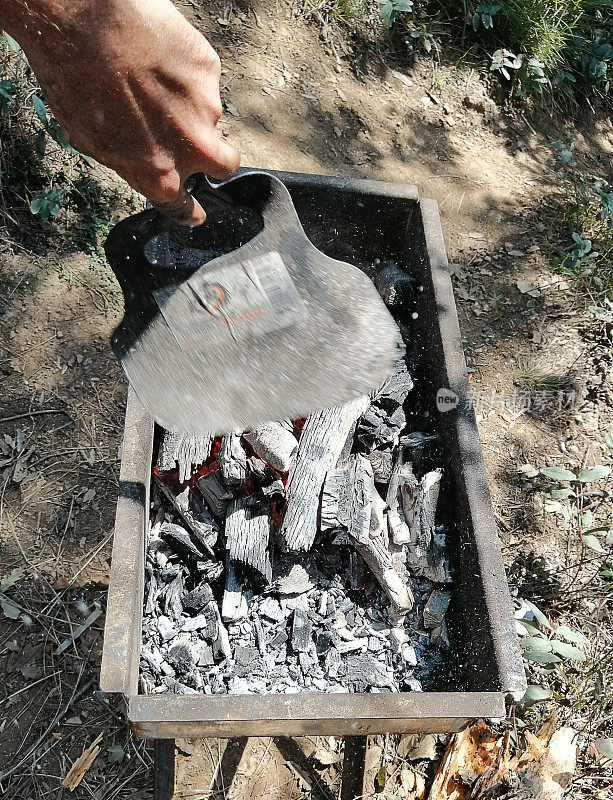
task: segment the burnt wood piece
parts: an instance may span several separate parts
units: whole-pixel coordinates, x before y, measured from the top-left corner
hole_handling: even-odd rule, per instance
[[[311,624],[306,612],[299,608],[296,608],[293,613],[291,646],[294,653],[306,653],[311,642]]]
[[[396,613],[403,614],[410,610],[414,603],[412,594],[402,577],[394,567],[393,559],[382,537],[371,535],[371,518],[375,489],[371,464],[364,456],[352,456],[348,463],[327,477],[322,494],[321,529],[335,529],[341,532],[339,542],[346,538],[364,560],[386,594]]]
[[[161,526],[160,533],[161,537],[179,557],[184,559],[189,562],[194,563],[202,559],[203,555],[202,551],[194,542],[187,531],[179,525],[172,523],[165,523]]]
[[[239,497],[232,501],[228,508],[225,527],[226,545],[231,560],[250,567],[270,582],[271,576],[270,561],[267,550],[271,527],[271,512],[269,504],[252,497]]]
[[[226,514],[229,502],[232,498],[232,492],[224,486],[221,479],[221,473],[215,471],[203,476],[198,479],[198,487],[204,498],[213,516],[218,520],[223,520]]]
[[[306,551],[310,549],[317,533],[317,521],[320,493],[328,471],[336,464],[353,424],[368,408],[370,401],[368,397],[362,396],[346,404],[310,414],[303,427],[295,460],[291,468],[286,488],[287,507],[279,535],[281,549],[288,551]]]
[[[243,583],[239,580],[230,558],[228,558],[226,565],[226,583],[223,597],[221,615],[223,620],[227,622],[235,622],[243,619],[247,616],[248,610],[247,600]]]
[[[408,272],[394,263],[388,263],[380,268],[374,277],[373,281],[381,297],[389,309],[401,315],[413,308],[416,292],[416,281]]]
[[[284,473],[289,471],[298,450],[298,442],[292,432],[283,425],[275,422],[270,422],[259,426],[244,434],[244,438],[251,446],[256,454],[275,470]]]
[[[444,547],[444,534],[436,534],[435,519],[442,474],[442,470],[438,469],[425,474],[420,481],[416,491],[409,492],[406,486],[401,487],[402,508],[411,530],[410,542],[407,552],[407,564],[415,574],[428,578],[436,583],[445,583],[450,579]]]
[[[247,480],[248,475],[247,456],[241,440],[241,435],[239,431],[235,431],[225,435],[222,440],[217,461],[220,472],[226,485],[230,487],[239,485]]]
[[[395,545],[399,546],[408,544],[411,539],[411,521],[404,512],[404,498],[417,497],[419,484],[413,472],[411,463],[405,462],[403,448],[399,447],[397,451],[392,470],[386,500],[388,507],[388,523],[391,538]]]
[[[219,532],[219,527],[209,512],[199,500],[193,491],[188,487],[177,493],[154,473],[154,478],[157,485],[176,511],[207,554],[214,557],[213,547],[216,543]]]
[[[378,448],[382,448],[397,441],[406,424],[406,417],[402,406],[413,386],[413,381],[403,362],[397,372],[374,393],[371,406],[358,422],[356,434],[358,440],[367,451]]]
[[[210,455],[213,441],[213,437],[207,434],[200,436],[189,434],[177,434],[165,430],[159,447],[157,466],[160,471],[170,471],[179,468],[179,479],[181,483],[189,479],[195,469],[206,461]]]
[[[188,610],[197,613],[209,603],[213,600],[213,594],[210,586],[207,582],[203,582],[186,594],[183,598],[183,607]]]

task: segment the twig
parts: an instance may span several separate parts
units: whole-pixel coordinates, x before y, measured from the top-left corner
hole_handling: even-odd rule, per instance
[[[74,421],[68,412],[62,409],[46,409],[44,410],[36,410],[14,415],[0,419],[0,424],[15,421],[24,418],[52,414],[65,414],[74,424]]]
[[[91,679],[81,690],[77,691],[76,686],[70,699],[63,709],[58,712],[44,732],[29,749],[18,764],[5,771],[0,774],[0,781],[1,781],[13,774],[24,764],[42,743],[53,729],[61,720],[70,709],[89,689],[95,683]]]

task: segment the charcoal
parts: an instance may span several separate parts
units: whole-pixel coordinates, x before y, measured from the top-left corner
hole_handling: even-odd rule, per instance
[[[383,641],[377,637],[371,636],[368,639],[368,650],[373,653],[377,654],[383,651],[384,647]]]
[[[186,594],[182,599],[183,607],[190,611],[198,612],[213,599],[213,594],[210,586],[207,582],[203,582]]]
[[[199,572],[203,579],[212,582],[216,581],[220,577],[225,567],[221,561],[213,561],[209,559],[197,561],[196,566],[197,571]]]
[[[329,649],[336,646],[339,637],[331,631],[318,631],[316,638],[316,646],[317,654],[321,656],[325,656]]]
[[[197,690],[194,689],[181,682],[170,677],[163,678],[163,683],[168,689],[170,693],[182,695],[183,694],[198,694]]]
[[[180,572],[176,577],[166,588],[164,596],[164,612],[166,616],[178,620],[181,616],[183,610],[182,601],[183,588],[184,584],[182,575]]]
[[[325,671],[330,678],[336,678],[340,673],[342,665],[342,660],[341,655],[336,648],[331,648],[325,656],[324,665]]]
[[[228,507],[225,526],[226,534],[226,542],[230,559],[234,562],[250,567],[270,582],[271,574],[270,561],[267,550],[271,526],[271,512],[268,504],[261,502],[256,498],[250,497],[241,497],[232,501]]]
[[[292,432],[282,425],[275,422],[270,422],[259,426],[244,435],[246,440],[251,446],[255,453],[276,471],[284,473],[289,470],[295,458],[298,448],[298,442]]]
[[[229,501],[232,499],[232,494],[229,490],[225,488],[220,478],[221,473],[211,472],[198,479],[198,487],[214,517],[218,520],[224,520]]]
[[[354,638],[349,641],[341,641],[335,646],[339,653],[344,654],[367,649],[368,641],[366,638]]]
[[[374,479],[376,483],[387,484],[391,478],[393,462],[393,454],[392,450],[378,450],[374,449],[367,456],[372,466]]]
[[[163,659],[160,664],[160,670],[161,674],[170,677],[174,678],[176,675],[176,671],[172,665],[167,661]]]
[[[443,619],[441,624],[432,629],[431,634],[431,640],[432,644],[440,648],[449,649],[451,645],[446,620]]]
[[[306,551],[310,549],[317,533],[318,501],[328,470],[335,465],[352,426],[369,405],[369,398],[361,397],[342,406],[323,410],[309,415],[302,430],[296,457],[290,469],[286,490],[287,505],[279,536],[281,548],[286,551]]]
[[[295,609],[293,615],[291,644],[293,651],[297,653],[306,651],[311,641],[311,624],[305,612],[300,609]]]
[[[158,469],[163,472],[179,468],[179,479],[182,484],[191,476],[193,470],[206,461],[210,454],[213,441],[211,435],[197,436],[190,434],[181,434],[165,431],[160,445],[157,464]]]
[[[203,554],[200,549],[196,546],[187,532],[181,526],[171,523],[164,523],[161,528],[160,535],[179,557],[191,562],[195,562],[203,558]]]
[[[241,620],[247,616],[248,610],[247,599],[242,581],[240,581],[234,567],[232,562],[229,558],[226,565],[226,583],[223,597],[221,615],[225,622]]]
[[[250,456],[247,461],[249,470],[252,475],[259,480],[264,481],[270,476],[270,470],[266,462],[261,459],[254,456]]]
[[[374,277],[374,283],[381,297],[390,310],[400,315],[404,315],[413,308],[416,295],[416,288],[417,282],[402,268],[395,264],[391,263],[381,267]]]
[[[272,498],[273,497],[285,497],[285,486],[281,479],[277,479],[266,485],[262,485],[261,490],[264,496]]]
[[[267,654],[266,640],[266,636],[264,632],[262,624],[259,617],[255,616],[253,619],[255,637],[258,650],[259,654],[263,657]]]
[[[274,650],[278,650],[285,644],[286,644],[289,638],[285,630],[279,630],[275,635],[269,642],[269,646]]]
[[[181,570],[181,566],[179,564],[171,562],[167,562],[167,563],[160,572],[159,575],[162,581],[166,583],[172,582],[179,574]]]
[[[239,485],[246,481],[248,476],[247,456],[241,441],[241,436],[239,432],[235,431],[223,437],[220,448],[217,461],[221,475],[226,486],[231,487]]]
[[[178,632],[173,623],[169,618],[163,615],[157,616],[157,627],[162,640],[166,642],[173,638]]]
[[[374,487],[372,468],[369,461],[361,456],[352,456],[343,467],[329,473],[325,481],[322,492],[320,518],[320,526],[322,530],[341,530],[357,541],[364,541],[369,538],[372,498]]]
[[[195,647],[187,641],[177,641],[169,650],[167,656],[168,661],[180,674],[188,674],[194,667],[198,658],[198,654]]]
[[[317,661],[315,660],[306,652],[302,651],[298,653],[298,659],[301,670],[304,676],[309,676],[313,673],[316,673],[318,666]]]
[[[258,611],[260,615],[273,622],[280,622],[284,620],[285,616],[279,602],[269,596],[263,599],[258,606]]]
[[[390,401],[400,406],[403,405],[414,385],[410,374],[404,366],[384,383],[375,395],[373,401],[375,405],[379,404],[384,400]]]
[[[160,592],[160,588],[155,570],[150,573],[149,582],[147,589],[146,601],[145,604],[144,613],[147,617],[153,614],[156,606],[156,602]]]
[[[394,409],[391,413],[386,409],[373,403],[368,410],[361,418],[358,424],[356,433],[358,441],[369,451],[379,448],[383,448],[396,441],[406,424],[406,417],[401,406]]]
[[[206,643],[200,642],[199,644],[197,666],[200,667],[209,667],[214,665],[214,660],[212,648]]]
[[[442,625],[451,600],[451,595],[448,591],[436,590],[432,592],[425,605],[423,613],[423,621],[425,629],[433,629]]]
[[[391,686],[391,678],[385,667],[370,653],[361,654],[348,656],[345,662],[346,668],[345,681],[353,687],[354,691],[359,692],[364,692],[373,687],[385,688]]]
[[[180,516],[207,555],[213,556],[213,548],[217,540],[219,529],[209,512],[197,499],[197,495],[188,487],[177,494],[154,473],[156,484]]]
[[[199,631],[202,638],[210,640],[216,638],[217,634],[217,623],[216,616],[212,610],[208,607],[204,609],[204,613],[191,617],[185,618],[180,630],[188,632]]]
[[[276,576],[272,586],[281,595],[288,596],[302,594],[311,590],[314,585],[314,581],[310,575],[308,570],[300,563],[294,563],[290,565],[288,562],[281,562],[278,566]]]

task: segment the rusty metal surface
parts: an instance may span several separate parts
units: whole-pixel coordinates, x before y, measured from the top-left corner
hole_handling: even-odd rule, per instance
[[[433,392],[443,385],[459,394],[458,409],[441,415],[440,424],[450,456],[460,540],[457,544],[458,574],[455,601],[462,670],[459,691],[388,694],[323,694],[224,696],[188,695],[137,696],[138,656],[141,643],[145,533],[148,522],[148,492],[153,440],[153,424],[132,394],[128,403],[122,465],[122,481],[141,483],[142,507],[133,498],[128,505],[120,492],[104,645],[102,689],[127,694],[128,715],[136,735],[147,738],[323,735],[354,736],[390,732],[455,732],[475,718],[505,716],[505,695],[520,695],[526,683],[512,619],[510,602],[474,414],[468,403],[468,380],[437,206],[433,201],[416,201],[415,187],[280,173],[294,197],[303,225],[317,246],[339,259],[364,239],[364,261],[379,253],[397,256],[387,244],[392,232],[401,241],[403,261],[423,280],[428,307],[421,325]],[[361,229],[363,221],[354,211],[356,205],[368,208],[369,219],[375,218],[370,236]],[[319,195],[327,201],[334,224],[322,231]]]
[[[344,749],[343,770],[340,800],[357,800],[364,795],[365,763],[368,741],[367,736],[350,736],[345,738],[344,743]]]
[[[470,401],[468,375],[437,203],[432,200],[421,200],[420,206],[437,314],[430,324],[438,326],[443,359],[438,362],[441,370],[439,377],[440,388],[450,388],[458,396],[458,406],[440,415],[449,434],[459,508],[463,516],[460,528],[464,541],[460,543],[473,557],[475,572],[460,569],[458,579],[464,594],[474,592],[476,582],[483,593],[484,607],[474,603],[473,625],[463,624],[472,634],[477,651],[474,667],[478,673],[478,663],[483,654],[483,642],[490,639],[497,668],[500,690],[516,699],[520,699],[526,688],[526,681],[511,609],[511,602],[488,485],[473,405]]]

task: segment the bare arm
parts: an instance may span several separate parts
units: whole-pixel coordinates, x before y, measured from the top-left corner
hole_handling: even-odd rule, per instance
[[[161,210],[184,224],[198,225],[206,218],[203,210],[182,186],[188,176],[199,170],[221,180],[232,175],[239,165],[239,153],[220,138],[216,126],[222,112],[219,91],[220,63],[217,54],[205,38],[191,26],[169,0],[0,0],[0,24],[23,48],[52,109],[72,145],[118,172],[128,183],[151,200]]]

